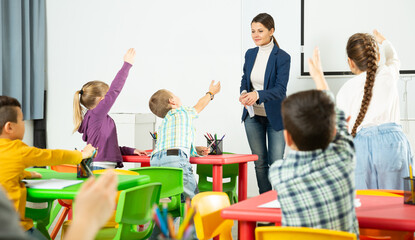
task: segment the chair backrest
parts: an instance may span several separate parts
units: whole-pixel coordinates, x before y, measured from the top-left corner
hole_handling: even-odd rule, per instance
[[[128,170],[139,173],[141,175],[148,175],[151,182],[161,182],[162,186],[160,198],[164,198],[169,197],[183,193],[183,171],[181,168],[165,167],[144,167],[140,168],[133,168]]]
[[[121,169],[111,169],[111,171],[112,171],[117,175],[141,175],[138,173],[133,171]],[[104,172],[110,170],[108,169],[100,169],[98,170],[93,170],[92,172],[95,174],[101,174],[106,173]]]
[[[356,194],[361,195],[366,195],[383,196],[401,197],[404,195],[402,195],[393,193],[384,191],[380,191],[373,189],[368,189],[364,190],[356,190]]]
[[[222,168],[223,176],[223,178],[228,178],[237,177],[239,173],[239,164],[237,163],[233,164],[224,164]],[[210,164],[198,164],[197,167],[196,173],[199,175],[207,176],[208,177],[212,177],[212,165]]]
[[[404,196],[404,192],[403,190],[399,190],[385,189],[369,189],[372,191],[377,191],[389,193],[395,194],[399,195]]]
[[[199,239],[209,239],[219,235],[221,239],[232,239],[231,231],[233,224],[233,220],[226,220],[221,217],[220,213],[223,208],[230,206],[230,202],[228,197],[226,193],[220,192],[204,192],[196,195],[192,200],[192,205],[195,209],[196,213],[194,217],[194,221],[197,235]]]
[[[257,227],[255,230],[255,240],[269,240],[273,239],[290,240],[301,240],[305,239],[322,240],[356,240],[356,235],[352,233],[340,231],[331,230],[323,229],[317,229],[302,227],[276,227]]]
[[[227,193],[233,203],[237,202],[236,185],[237,187],[237,177],[239,173],[239,164],[227,164],[223,165],[222,171],[223,181],[222,187],[223,191]],[[196,173],[199,175],[198,186],[200,192],[212,191],[213,187],[212,178],[212,165],[208,164],[198,164],[197,166]],[[228,182],[227,179],[231,179]]]
[[[152,231],[151,230],[153,226],[152,219],[152,211],[153,205],[159,203],[161,186],[160,182],[147,184],[131,188],[121,191],[118,202],[115,220],[119,225],[116,237],[113,239],[145,239],[149,237]],[[146,231],[146,233],[141,232],[137,232],[133,225],[142,225],[147,223],[150,222],[150,231]]]
[[[26,201],[25,217],[32,219],[36,228],[46,236],[48,236],[49,235],[48,230],[48,226],[54,219],[53,217],[51,220],[51,210],[53,206],[53,199],[49,200],[29,201]],[[52,173],[56,171],[54,171],[49,169],[41,168],[29,168],[28,171],[33,171],[37,172],[41,174],[46,173]]]

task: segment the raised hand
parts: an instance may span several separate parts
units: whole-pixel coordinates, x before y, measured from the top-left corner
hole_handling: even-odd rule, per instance
[[[130,48],[124,56],[124,61],[131,64],[132,65],[134,64],[135,58],[136,53],[134,48]]]
[[[327,90],[329,89],[326,81],[324,77],[324,75],[321,64],[320,57],[320,52],[317,46],[314,50],[313,54],[313,58],[308,59],[308,62],[310,74],[316,85],[317,89],[322,90]]]
[[[221,88],[220,81],[216,84],[214,84],[215,82],[213,79],[209,87],[209,92],[211,92],[214,96],[215,94],[216,96],[217,92],[218,94]]]
[[[376,41],[380,44],[382,44],[385,39],[386,41],[386,38],[380,33],[375,29],[374,31],[373,29],[373,34],[375,38]]]

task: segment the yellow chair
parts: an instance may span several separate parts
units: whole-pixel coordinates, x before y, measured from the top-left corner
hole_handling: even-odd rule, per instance
[[[388,192],[380,190],[374,189],[367,189],[365,190],[356,190],[356,194],[359,195],[366,195],[383,196],[400,197],[402,197],[402,195],[392,192]]]
[[[230,206],[230,202],[227,194],[222,192],[203,192],[198,194],[192,199],[191,204],[195,209],[196,213],[194,217],[194,222],[196,230],[197,237],[201,240],[208,239],[218,236],[220,240],[232,240],[232,236],[231,231],[233,224],[233,220],[226,220],[221,218],[220,214],[222,209]]]
[[[113,171],[114,171],[116,175],[139,175],[139,173],[127,170],[121,169],[111,169]],[[109,169],[99,169],[101,170],[96,170],[92,171],[94,175],[95,174],[103,174],[104,172],[109,170]]]
[[[275,239],[288,240],[305,240],[303,239],[312,240],[356,240],[356,235],[352,233],[347,232],[330,230],[324,229],[317,229],[302,227],[278,227],[272,226],[270,227],[257,227],[255,230],[255,240],[271,240]]]

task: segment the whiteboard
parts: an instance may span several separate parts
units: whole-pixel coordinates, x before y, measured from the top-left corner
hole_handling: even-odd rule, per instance
[[[376,29],[391,41],[396,50],[401,61],[401,74],[415,74],[415,62],[414,58],[415,50],[415,1],[411,0],[349,0],[345,1],[321,0],[302,0],[302,33],[301,40],[303,48],[301,64],[301,75],[308,75],[308,68],[307,59],[311,57],[314,47],[318,46],[320,49],[323,68],[326,75],[342,75],[350,72],[347,62],[346,45],[349,37],[355,33],[359,32],[366,33],[371,33]]]

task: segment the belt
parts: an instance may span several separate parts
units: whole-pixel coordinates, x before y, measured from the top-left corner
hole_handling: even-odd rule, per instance
[[[166,155],[169,156],[179,156],[180,150],[181,149],[167,149],[166,151]]]

